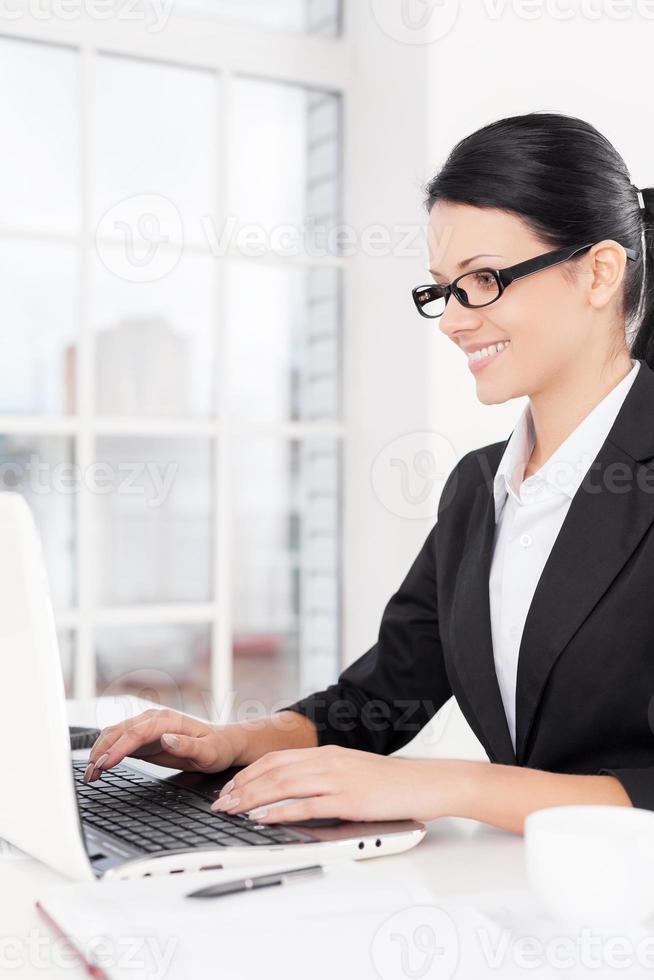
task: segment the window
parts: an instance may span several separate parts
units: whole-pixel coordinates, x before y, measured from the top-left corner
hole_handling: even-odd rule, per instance
[[[334,2],[237,3],[184,0],[181,15],[197,25],[198,42],[177,49],[173,27],[157,45],[102,48],[102,24],[90,25],[70,48],[31,40],[24,23],[20,38],[0,38],[0,121],[6,150],[0,156],[0,259],[4,302],[0,372],[0,489],[24,493],[37,515],[51,580],[67,689],[78,696],[130,692],[224,720],[246,710],[268,711],[333,678],[339,666],[341,641],[342,347],[343,263],[328,233],[341,221],[342,81],[324,85],[325,64],[315,80],[278,71],[287,32],[318,35],[328,64],[340,30],[340,6]],[[215,17],[244,20],[271,37],[280,29],[256,78],[242,67],[237,45],[229,63],[210,63],[202,46],[202,20]]]

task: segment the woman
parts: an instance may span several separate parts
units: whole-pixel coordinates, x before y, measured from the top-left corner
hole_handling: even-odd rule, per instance
[[[213,807],[271,822],[333,816],[357,820],[467,816],[520,833],[531,810],[563,804],[633,805],[654,809],[654,709],[654,602],[654,454],[654,255],[651,241],[654,189],[637,191],[619,154],[590,124],[561,114],[535,113],[496,121],[459,142],[428,187],[429,245],[433,283],[414,289],[414,302],[467,357],[481,402],[493,404],[527,394],[529,401],[509,439],[466,454],[449,476],[439,502],[438,519],[399,588],[386,604],[376,644],[340,675],[337,683],[257,722],[212,725],[169,710],[152,710],[104,731],[91,751],[88,779],[132,754],[175,768],[215,771],[234,765],[246,767],[225,787]],[[416,734],[453,693],[491,762],[387,757]],[[297,801],[266,811],[265,805],[286,798]]]

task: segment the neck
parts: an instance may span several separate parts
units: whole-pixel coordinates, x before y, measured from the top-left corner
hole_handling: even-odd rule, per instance
[[[571,365],[570,370],[559,373],[555,380],[542,389],[530,395],[530,408],[535,428],[535,443],[528,465],[528,475],[542,466],[591,411],[632,369],[631,357],[626,349],[607,366],[598,359],[586,358]]]

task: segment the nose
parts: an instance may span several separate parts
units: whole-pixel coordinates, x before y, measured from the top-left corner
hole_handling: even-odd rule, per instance
[[[452,295],[449,299],[445,311],[439,319],[439,328],[441,332],[455,343],[459,344],[461,339],[470,332],[476,332],[482,322],[481,311],[465,307]]]

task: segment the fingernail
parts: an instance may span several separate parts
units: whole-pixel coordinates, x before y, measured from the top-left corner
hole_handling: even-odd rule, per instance
[[[219,794],[219,798],[229,794],[234,787],[234,780],[230,780],[221,789]]]
[[[257,820],[264,816],[268,813],[268,807],[263,806],[249,811],[248,816],[251,819]]]
[[[108,758],[108,753],[105,753],[94,762],[89,763],[84,773],[83,779],[83,783],[88,783],[92,781],[96,772]],[[97,772],[97,776],[101,775]]]
[[[215,811],[223,810],[233,804],[233,799],[229,794],[218,799],[211,804],[211,809]]]
[[[216,800],[211,806],[212,811],[225,811],[237,807],[240,803],[240,798],[236,797],[227,796],[218,800]]]
[[[161,741],[166,745],[175,750],[180,749],[180,740],[178,736],[174,734],[166,733],[161,736]]]

